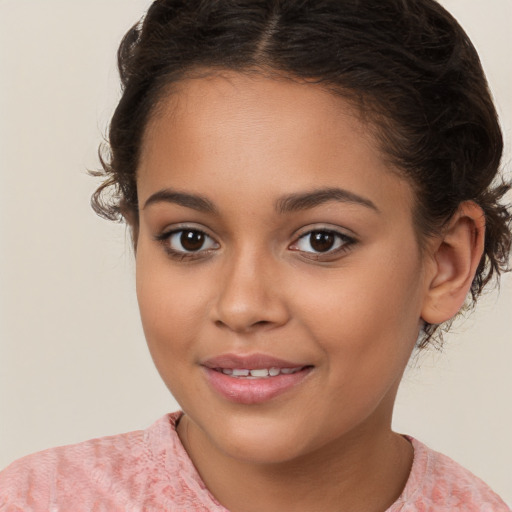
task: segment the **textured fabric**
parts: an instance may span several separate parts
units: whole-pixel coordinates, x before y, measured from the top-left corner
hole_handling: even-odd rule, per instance
[[[207,490],[176,434],[175,425],[181,413],[177,412],[163,417],[146,430],[90,440],[79,444],[51,449],[22,458],[0,473],[0,511],[5,512],[111,512],[194,511],[227,512]],[[447,457],[429,449],[418,441],[409,437],[414,449],[414,462],[407,484],[400,498],[387,512],[451,512],[455,511],[474,512],[510,512],[509,508],[480,480]]]

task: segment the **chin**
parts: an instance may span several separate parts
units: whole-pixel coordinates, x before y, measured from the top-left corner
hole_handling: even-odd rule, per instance
[[[255,464],[275,464],[287,462],[300,456],[305,448],[304,432],[299,423],[295,421],[283,421],[277,418],[259,417],[252,415],[252,417],[229,417],[228,422],[221,422],[214,426],[209,425],[208,435],[213,445],[227,456],[243,462]]]
[[[246,463],[267,465],[265,464],[276,464],[288,462],[295,459],[301,455],[298,444],[304,441],[298,437],[288,435],[284,436],[274,436],[274,433],[268,432],[265,436],[248,433],[242,436],[232,436],[224,442],[219,447],[228,456]]]

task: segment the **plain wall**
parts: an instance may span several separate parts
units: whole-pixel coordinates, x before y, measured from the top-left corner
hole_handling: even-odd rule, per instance
[[[133,257],[126,228],[97,218],[89,207],[89,197],[97,184],[85,171],[99,166],[96,152],[120,93],[114,56],[122,35],[143,12],[149,2],[140,0],[89,0],[83,3],[66,0],[0,0],[0,231],[0,467],[25,454],[53,446],[143,428],[177,406],[154,369],[143,338],[135,297]],[[429,352],[411,363],[397,401],[395,428],[417,437],[471,469],[512,504],[512,407],[511,346],[512,278],[505,277],[500,295],[490,295],[466,322],[457,324],[455,335],[447,336],[443,353]],[[442,3],[457,16],[479,50],[501,117],[507,144],[506,161],[510,169],[512,117],[512,2],[508,0],[446,0]]]

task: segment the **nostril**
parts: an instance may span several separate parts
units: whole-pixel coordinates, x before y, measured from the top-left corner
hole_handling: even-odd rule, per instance
[[[270,321],[262,320],[253,322],[238,326],[230,324],[219,319],[215,321],[216,327],[223,328],[227,328],[232,330],[243,331],[249,331],[270,326],[274,323]]]
[[[262,326],[269,325],[271,322],[265,320],[261,320],[254,323],[253,326]]]

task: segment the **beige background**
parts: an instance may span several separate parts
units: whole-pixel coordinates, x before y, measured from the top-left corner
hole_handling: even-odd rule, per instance
[[[66,0],[0,0],[0,239],[0,467],[25,454],[51,446],[142,428],[177,406],[156,373],[146,349],[138,317],[134,286],[132,254],[125,228],[96,218],[89,207],[89,197],[96,184],[84,171],[97,166],[96,150],[112,113],[119,90],[114,53],[125,30],[141,15],[148,2],[141,0],[89,0],[85,2]],[[512,277],[506,276],[500,296],[492,295],[469,320],[457,327],[458,335],[448,337],[444,353],[427,353],[411,364],[398,399],[395,429],[412,434],[454,458],[483,478],[512,505],[512,371]],[[512,117],[512,59],[512,0],[447,0],[443,2],[463,24],[480,52],[500,112],[507,143],[507,164],[510,169]]]

